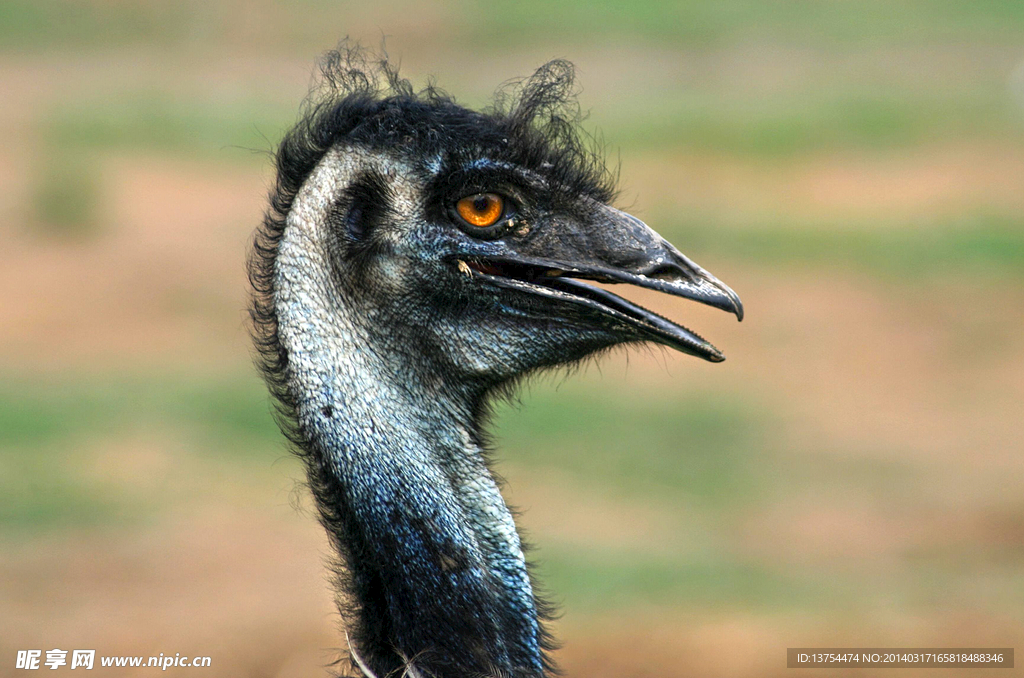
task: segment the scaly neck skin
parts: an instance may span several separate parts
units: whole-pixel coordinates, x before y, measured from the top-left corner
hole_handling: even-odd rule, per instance
[[[310,473],[322,514],[349,572],[348,592],[354,599],[353,645],[372,671],[384,677],[410,659],[420,671],[436,677],[482,675],[503,671],[512,676],[540,676],[543,672],[542,643],[533,594],[515,524],[484,461],[472,420],[478,394],[460,392],[438,369],[416,364],[415,352],[387,355],[366,327],[374,322],[343,303],[332,277],[324,214],[352,172],[352,158],[336,157],[321,165],[296,197],[275,264],[275,298],[279,338],[288,355],[288,386],[297,405],[298,426],[310,456]]]

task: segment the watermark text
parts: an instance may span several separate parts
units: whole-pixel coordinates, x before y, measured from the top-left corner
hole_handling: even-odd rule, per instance
[[[182,656],[180,652],[173,655],[160,653],[154,656],[134,656],[102,655],[97,657],[95,649],[84,650],[80,649],[68,650],[56,648],[50,650],[30,649],[17,651],[15,662],[15,669],[28,670],[38,670],[43,669],[56,670],[62,668],[92,670],[95,666],[106,667],[145,667],[166,670],[170,668],[206,668],[211,666],[212,660],[210,656]]]

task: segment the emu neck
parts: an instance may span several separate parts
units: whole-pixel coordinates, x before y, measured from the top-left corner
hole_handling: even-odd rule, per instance
[[[322,217],[343,176],[344,167],[329,171],[322,165],[320,175],[307,183],[294,203],[275,264],[275,297],[280,341],[288,356],[288,384],[297,408],[299,432],[307,454],[311,483],[325,525],[348,570],[342,593],[350,600],[350,638],[363,660],[378,676],[387,675],[409,661],[425,674],[437,677],[504,674],[527,677],[542,675],[543,662],[535,602],[515,524],[487,467],[473,425],[473,398],[417,367],[413,346],[391,354],[362,326],[373,319],[357,317],[341,298],[332,279]]]

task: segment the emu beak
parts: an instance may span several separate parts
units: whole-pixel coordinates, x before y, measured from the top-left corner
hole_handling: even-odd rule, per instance
[[[605,283],[626,283],[689,299],[733,313],[741,321],[743,317],[743,307],[737,293],[689,259],[639,219],[606,205],[595,205],[593,215],[583,223],[555,225],[538,233],[536,237],[516,248],[514,256],[489,258],[485,261],[470,261],[468,265],[488,281],[501,286],[584,306],[603,322],[629,326],[642,337],[713,362],[721,362],[726,358],[718,349],[689,329],[608,291],[583,282],[589,280]]]
[[[632,215],[610,207],[605,207],[608,217],[607,242],[596,238],[590,243],[597,247],[596,255],[610,265],[607,274],[614,279],[606,281],[634,284],[690,299],[733,313],[742,322],[744,312],[741,300],[735,292],[707,271],[692,261],[643,222]]]

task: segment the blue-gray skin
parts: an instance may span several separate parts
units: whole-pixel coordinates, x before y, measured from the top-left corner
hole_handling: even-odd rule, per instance
[[[650,340],[717,363],[723,355],[691,331],[580,279],[633,284],[688,298],[742,315],[739,297],[640,221],[607,205],[611,195],[591,157],[535,120],[555,109],[549,101],[523,109],[540,88],[553,86],[563,98],[572,71],[558,61],[537,72],[508,112],[473,113],[435,91],[415,95],[385,67],[391,82],[386,96],[369,84],[349,82],[325,104],[318,105],[282,145],[278,156],[279,182],[252,261],[255,334],[267,380],[282,404],[284,427],[308,465],[311,487],[339,557],[340,601],[361,672],[381,677],[408,670],[437,678],[477,676],[539,677],[550,673],[544,606],[535,595],[514,521],[489,471],[482,431],[489,398],[536,369],[573,362],[613,345]],[[481,229],[465,222],[454,208],[459,199],[481,193],[500,195],[505,205],[498,223]]]

